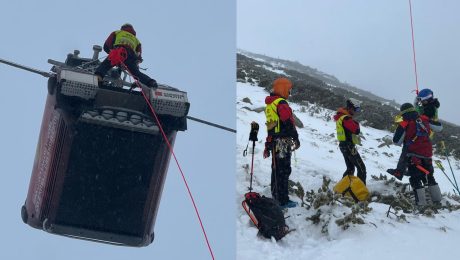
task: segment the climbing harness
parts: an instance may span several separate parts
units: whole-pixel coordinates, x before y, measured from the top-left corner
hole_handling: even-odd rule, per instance
[[[277,153],[277,157],[280,158],[285,158],[293,149],[293,148],[295,145],[294,141],[290,138],[286,137],[287,138],[276,138],[275,141],[275,152]]]

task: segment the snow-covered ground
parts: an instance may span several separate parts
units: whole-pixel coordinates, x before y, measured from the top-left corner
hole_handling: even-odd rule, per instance
[[[286,76],[289,76],[284,72],[286,71],[279,69],[275,69],[277,68],[276,66],[272,67],[265,65],[261,66],[265,69],[273,72],[279,74]],[[256,66],[258,66],[257,64]]]
[[[270,198],[270,159],[264,160],[262,156],[266,134],[264,112],[259,113],[248,110],[263,107],[265,98],[268,94],[263,88],[245,83],[237,83],[237,90],[237,208],[237,259],[350,259],[458,259],[460,252],[457,247],[460,243],[460,211],[450,211],[444,209],[432,217],[412,213],[406,214],[407,221],[398,220],[394,215],[387,216],[388,205],[375,202],[368,203],[372,210],[363,216],[364,224],[353,224],[345,231],[333,221],[329,222],[327,234],[321,232],[321,225],[316,225],[306,218],[315,214],[317,210],[300,206],[287,211],[285,215],[289,216],[286,220],[287,225],[296,230],[277,242],[257,237],[257,230],[251,222],[241,206],[241,202],[248,189],[252,144],[249,144],[248,155],[243,158],[243,151],[248,143],[250,124],[254,120],[260,124],[259,140],[256,144],[254,163],[254,190]],[[298,129],[301,145],[292,158],[292,173],[290,179],[301,184],[305,191],[318,190],[323,182],[323,175],[332,179],[331,187],[340,179],[345,169],[345,165],[335,139],[335,123],[330,119],[335,111],[290,103],[295,113],[306,127]],[[371,175],[386,175],[385,170],[396,166],[401,148],[393,145],[377,147],[383,143],[382,139],[391,138],[392,133],[367,127],[361,127],[364,135],[363,146],[357,147],[367,167],[367,182],[370,192],[391,193],[391,189],[381,181],[372,179]],[[435,168],[435,177],[443,193],[452,192],[452,186],[439,169]],[[324,208],[331,210],[330,215],[349,213],[349,209],[338,205]],[[458,174],[459,163],[451,158],[454,169]],[[300,202],[300,198],[291,193],[291,199]],[[444,202],[457,203],[444,196]],[[241,101],[248,96],[252,104]],[[445,167],[448,161],[442,160]],[[408,182],[407,176],[402,182]]]

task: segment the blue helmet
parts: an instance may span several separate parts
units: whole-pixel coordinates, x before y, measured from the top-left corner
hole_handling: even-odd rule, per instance
[[[355,112],[361,112],[361,104],[362,102],[358,100],[353,98],[349,98],[346,102],[346,103],[347,108],[351,108],[354,109]]]
[[[423,89],[418,93],[417,98],[420,101],[426,101],[432,99],[433,99],[433,91],[429,89]]]

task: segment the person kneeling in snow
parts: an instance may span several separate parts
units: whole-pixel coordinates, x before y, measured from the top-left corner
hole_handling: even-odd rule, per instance
[[[434,170],[432,164],[432,144],[430,138],[430,134],[431,130],[435,131],[439,130],[431,127],[430,120],[426,115],[419,115],[412,104],[408,103],[404,103],[400,109],[402,113],[403,120],[398,126],[394,133],[393,142],[398,145],[404,144],[403,150],[405,161],[404,163],[408,165],[409,182],[414,191],[416,203],[419,206],[426,206],[425,191],[424,185],[428,184],[428,192],[430,193],[433,203],[440,203],[441,199],[441,193],[438,185],[436,182],[433,174]]]
[[[278,78],[273,83],[272,93],[265,100],[266,105],[265,114],[267,119],[266,123],[268,135],[266,139],[264,154],[264,158],[269,157],[272,153],[272,159],[271,190],[273,198],[277,200],[282,207],[294,207],[298,204],[290,200],[288,193],[288,182],[291,171],[291,152],[300,147],[298,136],[294,121],[292,110],[287,101],[293,84],[286,78]]]
[[[346,101],[346,107],[339,108],[336,114],[333,118],[336,123],[337,138],[339,142],[339,147],[344,157],[347,168],[342,177],[349,175],[354,175],[355,167],[357,168],[357,177],[366,185],[366,168],[356,148],[356,144],[360,144],[360,136],[359,138],[360,128],[359,123],[352,118],[354,114],[361,111],[360,102],[361,101],[351,98]]]

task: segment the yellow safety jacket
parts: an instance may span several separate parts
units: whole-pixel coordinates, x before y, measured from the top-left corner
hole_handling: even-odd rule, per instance
[[[277,109],[278,104],[285,99],[280,97],[280,98],[275,99],[272,103],[268,104],[265,109],[266,121],[267,131],[270,131],[274,129],[274,133],[276,134],[280,132],[280,121]]]
[[[140,43],[140,41],[132,34],[126,31],[122,30],[119,30],[115,32],[115,36],[114,47],[119,45],[128,46],[135,52]]]
[[[346,137],[345,130],[343,126],[343,119],[349,115],[343,115],[336,121],[336,125],[337,139],[339,141],[346,141]],[[355,144],[361,144],[361,141],[359,136],[354,134],[351,135],[352,139],[352,143]]]

